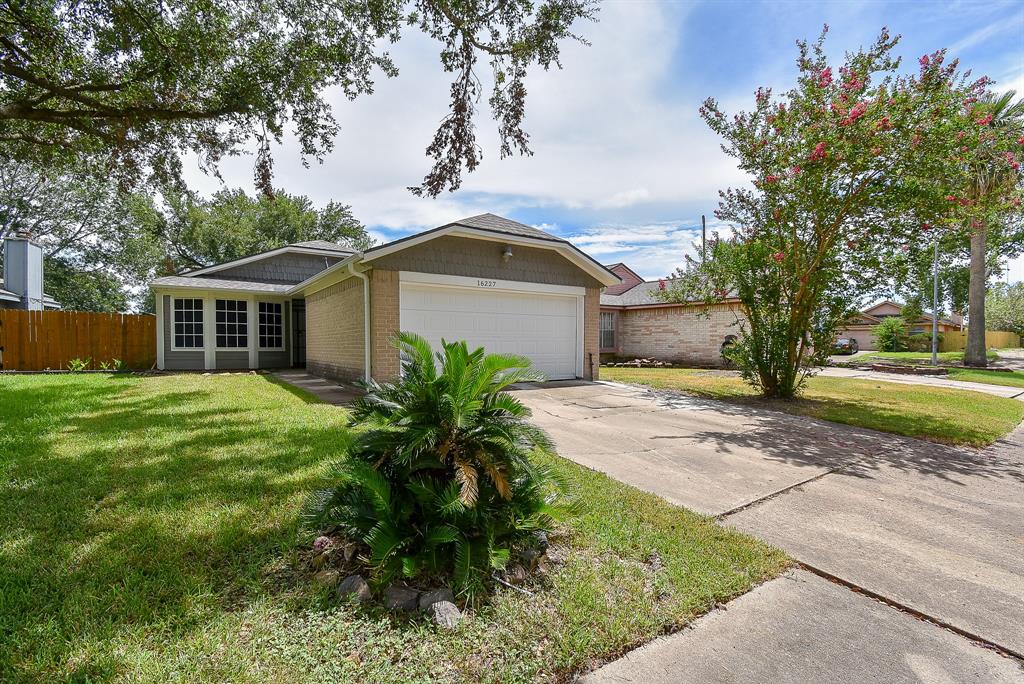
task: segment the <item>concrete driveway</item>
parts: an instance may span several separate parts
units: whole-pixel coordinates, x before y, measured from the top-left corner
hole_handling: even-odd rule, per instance
[[[623,385],[548,383],[518,393],[534,412],[534,419],[552,434],[561,455],[756,535],[786,550],[806,567],[751,592],[748,611],[706,617],[694,630],[668,637],[590,675],[594,681],[749,681],[750,677],[802,681],[1024,681],[1019,658],[1024,650],[1024,429],[986,451],[952,448],[811,419]],[[750,623],[761,625],[760,637],[750,640]],[[730,633],[736,642],[721,642]]]

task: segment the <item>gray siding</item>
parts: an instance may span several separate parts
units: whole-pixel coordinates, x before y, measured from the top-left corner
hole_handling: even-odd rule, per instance
[[[217,271],[206,275],[196,276],[200,278],[208,278],[279,283],[296,283],[301,282],[341,260],[341,257],[288,253]]]
[[[221,370],[226,370],[249,369],[249,355],[248,350],[240,350],[238,351],[232,350],[230,351],[216,351],[216,369]]]
[[[602,284],[559,254],[550,250],[512,244],[513,258],[507,263],[502,260],[505,243],[452,236],[443,236],[370,262],[374,268],[399,271],[409,271],[449,275],[479,277],[546,284],[602,288]]]
[[[173,303],[170,295],[163,295],[163,316],[164,320],[163,335],[165,369],[172,370],[201,370],[205,368],[204,350],[176,351],[172,350],[173,320]],[[206,324],[204,320],[204,334]]]

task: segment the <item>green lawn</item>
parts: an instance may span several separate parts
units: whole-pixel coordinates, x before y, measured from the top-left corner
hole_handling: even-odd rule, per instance
[[[1010,372],[965,368],[950,368],[948,374],[949,378],[957,380],[1024,388],[1024,371],[1016,371]]]
[[[96,375],[0,376],[0,681],[439,681],[565,681],[575,672],[685,624],[698,615],[780,572],[789,563],[781,552],[660,499],[558,458],[555,464],[572,481],[583,505],[581,513],[551,538],[568,556],[546,579],[533,580],[530,596],[502,589],[455,632],[442,632],[420,618],[398,620],[380,610],[340,606],[300,559],[310,540],[298,527],[299,509],[347,440],[344,411],[321,404],[258,375],[140,377]]]
[[[606,367],[601,369],[601,379],[678,390],[711,398],[759,403],[769,408],[846,424],[946,443],[980,446],[988,444],[1010,431],[1024,419],[1024,402],[980,393],[925,386],[819,376],[810,379],[803,397],[797,400],[764,402],[756,397],[756,393],[734,373],[688,369],[646,369]]]
[[[898,360],[916,362],[929,362],[931,359],[931,352],[889,352],[875,351],[865,358],[872,358],[890,360]],[[960,351],[954,351],[952,352],[941,352],[937,353],[937,358],[940,362],[949,363],[963,363],[964,352]],[[997,352],[989,351],[986,354],[989,360],[996,360],[998,356]]]

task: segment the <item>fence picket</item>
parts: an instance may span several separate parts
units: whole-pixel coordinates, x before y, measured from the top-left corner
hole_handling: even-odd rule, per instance
[[[101,362],[111,363],[115,358],[123,361],[126,368],[149,369],[156,361],[156,318],[149,314],[118,314],[71,311],[26,311],[2,309],[0,313],[0,348],[4,348],[0,361],[0,370],[25,370],[66,369],[71,358],[91,359],[90,368],[98,368]]]

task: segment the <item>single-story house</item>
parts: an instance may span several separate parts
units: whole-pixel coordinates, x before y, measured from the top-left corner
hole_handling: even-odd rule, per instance
[[[621,279],[620,284],[607,287],[600,299],[600,353],[605,360],[646,358],[677,363],[707,366],[721,365],[721,347],[733,336],[738,335],[738,324],[742,316],[737,299],[727,299],[710,307],[701,302],[671,303],[660,300],[658,293],[669,285],[669,280],[646,281],[623,263],[616,263],[606,267]]]
[[[51,296],[43,291],[43,269],[44,263],[42,246],[26,233],[19,233],[14,236],[4,238],[3,257],[4,278],[0,278],[0,309],[15,309],[35,311],[60,309],[61,305]]]
[[[860,350],[876,350],[877,346],[874,339],[875,327],[881,323],[885,318],[902,317],[903,305],[890,300],[885,300],[862,311],[838,332],[838,337],[853,339],[857,341]],[[947,332],[964,330],[963,319],[958,313],[948,317],[940,317],[937,321],[937,329],[940,334]],[[911,324],[907,331],[909,335],[926,334],[930,335],[932,330],[932,318],[930,312],[924,312],[918,319]]]
[[[397,331],[417,332],[436,346],[442,339],[462,340],[491,352],[523,354],[551,379],[597,378],[599,365],[598,331],[601,289],[619,284],[619,277],[567,241],[529,226],[488,213],[457,221],[360,252],[338,244],[320,241],[303,242],[153,281],[157,320],[157,366],[162,369],[250,369],[304,366],[316,374],[344,381],[393,378],[399,373],[399,352],[390,344]]]

